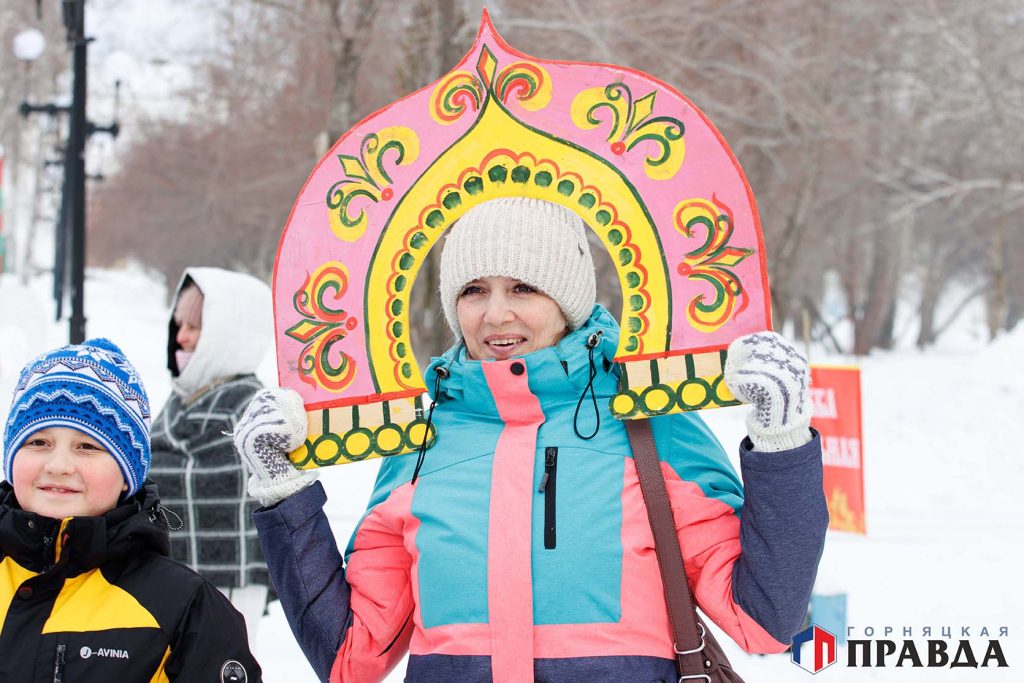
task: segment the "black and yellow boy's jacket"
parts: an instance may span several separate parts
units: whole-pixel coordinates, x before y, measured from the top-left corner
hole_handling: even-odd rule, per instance
[[[185,682],[260,682],[261,670],[249,651],[243,618],[214,586],[188,568],[170,559],[167,528],[161,517],[155,485],[148,483],[137,495],[103,516],[55,520],[20,510],[9,483],[1,483],[0,492],[0,683],[74,683],[108,681],[116,683]]]

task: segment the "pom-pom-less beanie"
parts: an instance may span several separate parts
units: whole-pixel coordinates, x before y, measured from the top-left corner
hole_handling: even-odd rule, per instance
[[[574,212],[560,205],[532,198],[514,197],[492,200],[476,206],[460,218],[448,233],[441,258],[439,287],[444,316],[457,338],[463,337],[456,314],[457,299],[465,284],[482,277],[504,276],[516,279],[539,289],[559,305],[571,329],[580,327],[591,315],[596,296],[595,275],[584,223]]]
[[[107,339],[98,338],[85,341],[82,345],[68,345],[42,355],[27,365],[22,372],[15,390],[4,433],[3,467],[6,479],[13,482],[12,467],[15,454],[32,434],[47,427],[65,427],[77,430],[97,440],[117,462],[128,487],[127,497],[140,489],[148,473],[150,462],[150,410],[147,396],[138,373],[119,348]]]

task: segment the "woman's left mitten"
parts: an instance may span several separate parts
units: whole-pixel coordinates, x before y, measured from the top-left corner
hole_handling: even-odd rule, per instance
[[[784,337],[774,332],[769,331],[755,333],[738,338],[730,344],[724,375],[728,387],[737,398],[752,405],[753,409],[747,418],[748,433],[755,450],[763,452],[777,452],[799,447],[811,441],[812,437],[809,427],[811,416],[811,405],[809,391],[809,369],[806,359]]]

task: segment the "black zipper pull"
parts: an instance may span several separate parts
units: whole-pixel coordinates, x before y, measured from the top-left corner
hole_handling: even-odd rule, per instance
[[[554,549],[556,545],[556,509],[555,504],[557,463],[558,447],[546,447],[545,452],[545,470],[538,491],[545,495],[544,543],[545,549]]]
[[[545,469],[538,489],[538,493],[544,493],[551,474],[556,465],[557,455],[557,447],[548,447],[545,451]]]
[[[56,653],[54,669],[53,683],[62,683],[64,674],[66,645],[64,644],[58,644]]]

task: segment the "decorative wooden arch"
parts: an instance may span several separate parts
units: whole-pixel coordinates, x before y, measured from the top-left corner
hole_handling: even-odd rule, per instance
[[[474,46],[456,68],[431,85],[371,115],[344,134],[317,165],[295,203],[279,244],[274,276],[276,340],[280,384],[301,392],[309,417],[309,440],[291,457],[298,466],[308,468],[411,452],[424,440],[423,397],[426,391],[412,351],[408,320],[411,291],[423,260],[451,224],[472,207],[497,197],[528,196],[559,203],[576,212],[597,233],[615,265],[623,295],[622,332],[615,359],[622,367],[620,390],[609,408],[621,419],[736,404],[721,378],[727,344],[738,335],[771,327],[762,236],[754,199],[740,166],[719,133],[693,105],[671,87],[641,72],[609,65],[540,60],[518,53],[497,35],[485,11]]]

